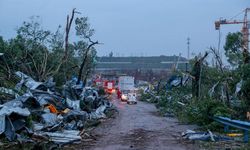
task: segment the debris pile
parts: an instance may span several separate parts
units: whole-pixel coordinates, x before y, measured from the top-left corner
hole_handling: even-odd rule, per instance
[[[0,104],[0,138],[10,141],[18,141],[22,143],[27,142],[52,142],[59,145],[63,145],[82,140],[81,133],[90,121],[106,118],[106,113],[109,111],[114,109],[113,105],[104,97],[98,96],[98,90],[90,87],[84,87],[83,84],[76,84],[76,79],[74,78],[65,84],[61,93],[55,89],[55,83],[52,78],[45,82],[38,82],[21,72],[16,72],[16,75],[21,79],[19,83],[16,84],[15,89],[9,89],[2,87],[0,89],[0,93],[14,96],[12,100]]]

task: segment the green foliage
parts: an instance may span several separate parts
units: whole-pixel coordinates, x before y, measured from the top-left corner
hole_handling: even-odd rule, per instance
[[[248,112],[250,108],[250,64],[248,63],[249,57],[249,56],[248,52],[246,52],[242,51],[243,38],[242,33],[238,32],[234,33],[230,33],[228,34],[226,39],[226,43],[224,47],[226,56],[227,56],[228,60],[231,64],[232,66],[236,66],[238,67],[233,69],[235,70],[230,70],[229,72],[231,79],[229,83],[229,88],[232,96],[236,88],[236,84],[242,80],[243,82],[240,93],[235,96],[236,98],[240,99],[242,104],[240,109],[239,114],[241,114],[240,118],[244,118],[245,117],[241,117],[246,114],[247,110]]]
[[[246,103],[245,112],[246,112],[250,110],[250,64],[245,64],[241,66],[240,71],[241,69],[241,74],[243,82],[242,88],[241,93],[242,91],[242,100],[243,98],[245,105]]]
[[[188,81],[188,84],[184,86],[180,86],[172,88],[169,92],[159,93],[161,98],[157,101],[156,106],[160,110],[162,114],[173,114],[179,118],[180,120],[184,122],[197,124],[205,128],[210,128],[208,129],[215,130],[219,129],[219,124],[213,121],[212,117],[215,116],[233,117],[237,116],[238,112],[234,109],[227,106],[225,100],[221,98],[221,87],[228,81],[230,88],[235,88],[236,83],[240,82],[240,76],[237,71],[233,71],[225,69],[223,74],[219,69],[211,67],[205,64],[202,65],[201,80],[201,99],[196,99],[190,95],[192,92],[192,83]],[[209,90],[217,83],[218,83],[211,98],[209,95]],[[230,96],[234,94],[235,89],[229,89]],[[231,80],[231,78],[235,78],[237,80]]]
[[[88,18],[86,17],[75,18],[75,23],[76,35],[80,37],[81,40],[76,43],[75,44],[75,48],[77,52],[78,55],[80,56],[82,63],[81,65],[83,65],[83,69],[85,72],[82,77],[83,77],[84,82],[85,82],[88,76],[92,71],[92,68],[94,68],[96,64],[96,59],[97,55],[96,49],[93,47],[95,42],[92,41],[91,38],[94,34],[94,29],[90,28],[90,24],[88,22]],[[97,41],[96,45],[98,43]]]
[[[98,93],[98,95],[102,96],[105,95],[105,89],[103,88],[99,88]]]
[[[90,28],[90,24],[88,22],[88,18],[86,17],[82,17],[80,18],[76,18],[75,20],[76,28],[75,26],[76,31],[76,35],[79,36],[84,39],[85,38],[89,38],[93,36],[94,34],[94,29],[92,29]]]
[[[6,62],[5,64],[6,60],[4,59],[4,55],[6,55],[4,54],[1,56],[0,57],[0,86],[3,86],[4,82],[4,78],[7,74],[6,73]],[[4,53],[5,48],[6,47],[6,43],[0,35],[0,53]]]
[[[27,116],[26,123],[27,127],[32,127],[33,125],[33,119],[31,114],[28,118]]]
[[[193,122],[199,124],[197,125],[208,126],[213,122],[212,117],[217,116],[231,117],[231,113],[229,108],[223,103],[217,100],[216,100],[208,98],[206,99],[202,99],[202,100],[198,102],[194,100],[186,106],[186,108],[184,112],[185,113],[184,117],[186,117],[189,122]]]
[[[213,98],[203,97],[199,102],[195,99],[185,98],[185,94],[190,93],[190,90],[187,90],[186,87],[179,87],[181,88],[177,88],[170,92],[165,95],[162,95],[160,99],[156,104],[157,108],[161,111],[161,114],[173,114],[179,118],[180,120],[184,122],[197,124],[205,128],[210,128],[208,129],[216,130],[218,126],[218,124],[214,122],[212,118],[213,116],[217,116],[232,117],[235,112],[231,109],[224,103],[218,100],[212,99]],[[184,106],[180,105],[179,102],[181,102],[185,104]]]
[[[187,85],[183,86],[173,87],[169,92],[164,91],[159,93],[160,98],[156,104],[162,114],[173,114],[183,121],[183,122],[194,123],[208,129],[215,130],[221,129],[218,123],[214,122],[212,118],[215,116],[220,116],[243,120],[246,119],[246,112],[250,110],[250,64],[243,64],[243,57],[241,49],[242,47],[242,34],[238,32],[239,33],[228,33],[227,39],[225,47],[225,53],[229,61],[234,68],[233,70],[225,68],[210,67],[207,63],[201,63],[201,68],[199,68],[201,71],[200,84],[200,97],[201,98],[197,99],[193,96],[189,96],[192,92],[192,83],[188,83]],[[194,76],[195,73],[200,73],[195,65],[199,59],[197,58],[191,61],[190,65],[193,66],[191,73]],[[242,84],[240,93],[235,93],[237,83],[239,83],[242,79]],[[148,95],[142,95],[142,99],[146,100],[150,98],[152,103],[152,96]],[[174,71],[173,75],[177,75],[179,73]],[[212,91],[212,86],[214,88]]]
[[[242,52],[241,50],[243,41],[243,37],[241,32],[237,32],[235,33],[229,33],[226,38],[226,42],[224,47],[225,51],[225,55],[227,56],[228,60],[228,61],[232,66],[236,66],[240,64],[242,64],[242,59],[243,57]]]
[[[70,79],[72,75],[76,75],[78,73],[79,57],[82,59],[85,55],[89,55],[86,60],[87,64],[84,69],[85,73],[92,69],[95,64],[96,51],[93,47],[89,53],[85,53],[87,48],[89,44],[89,38],[94,34],[94,30],[90,28],[87,17],[78,18],[75,20],[76,24],[76,34],[82,38],[88,39],[86,40],[81,40],[74,43],[69,43],[66,62],[62,63],[65,57],[64,40],[63,32],[60,25],[56,31],[57,32],[52,32],[43,28],[40,23],[40,18],[37,16],[34,17],[31,17],[29,21],[25,21],[17,30],[17,36],[7,41],[5,41],[0,35],[0,53],[4,53],[4,57],[0,57],[0,79],[1,77],[0,85],[4,80],[9,80],[9,76],[13,74],[13,72],[17,71],[21,71],[29,75],[33,78],[38,81],[45,81],[49,76],[53,76],[57,84],[60,85],[64,84],[66,80]]]
[[[35,79],[39,81],[44,81],[49,76],[54,75],[53,72],[58,66],[61,61],[63,49],[62,48],[62,44],[59,46],[58,42],[63,43],[62,39],[57,41],[54,39],[59,39],[59,30],[55,33],[43,29],[38,21],[39,17],[34,17],[28,22],[24,22],[21,27],[17,28],[17,35],[15,38],[11,39],[7,42],[5,48],[1,50],[6,54],[5,56],[7,64],[10,66],[12,71],[19,70],[31,76]]]
[[[152,96],[148,93],[144,93],[142,90],[141,95],[141,100],[143,101],[147,101],[148,99],[152,99]]]

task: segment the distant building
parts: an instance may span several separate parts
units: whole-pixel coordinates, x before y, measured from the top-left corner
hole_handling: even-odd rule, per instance
[[[188,62],[186,58],[177,56],[152,56],[150,57],[98,57],[97,60],[97,65],[95,71],[96,73],[109,74],[125,74],[135,76],[136,79],[148,80],[152,80],[152,77],[159,78],[166,78],[169,73],[176,65],[178,61],[177,69],[182,70],[186,70],[187,64]]]

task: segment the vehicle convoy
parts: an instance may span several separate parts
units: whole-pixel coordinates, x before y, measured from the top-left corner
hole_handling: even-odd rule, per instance
[[[134,77],[130,76],[120,76],[118,80],[118,89],[121,95],[121,97],[120,95],[121,101],[127,101],[128,104],[134,104],[138,103],[136,101],[136,94],[134,90],[135,90]]]

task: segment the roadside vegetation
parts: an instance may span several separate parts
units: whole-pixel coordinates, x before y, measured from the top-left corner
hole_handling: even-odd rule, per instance
[[[66,28],[59,25],[56,31],[47,30],[42,26],[40,16],[33,16],[28,21],[24,21],[22,25],[16,29],[16,36],[10,39],[3,39],[0,34],[0,86],[5,87],[13,87],[12,81],[16,84],[13,74],[16,71],[20,71],[32,77],[37,81],[46,81],[49,77],[53,77],[58,86],[62,85],[73,76],[78,78],[78,82],[81,80],[85,82],[87,78],[91,73],[95,64],[95,60],[97,52],[94,47],[99,41],[92,41],[92,37],[94,34],[94,29],[91,28],[87,17],[81,17],[79,12],[73,9],[72,13],[66,17]],[[76,38],[75,42],[69,38],[71,34],[75,34]]]
[[[242,37],[241,33],[229,33],[227,37],[225,47],[224,45],[225,54],[228,60],[229,64],[227,67],[223,63],[217,49],[211,47],[204,55],[196,56],[194,59],[190,60],[190,66],[189,71],[183,72],[177,70],[173,71],[172,76],[166,83],[157,83],[154,89],[142,92],[141,100],[152,102],[156,104],[162,114],[167,116],[172,115],[177,116],[182,122],[191,123],[199,125],[205,129],[216,130],[222,131],[222,126],[212,120],[214,116],[221,116],[239,120],[247,120],[247,113],[250,109],[250,73],[249,54],[242,53]],[[208,62],[207,56],[212,56],[213,64],[209,63]],[[172,83],[176,82],[176,84]]]

